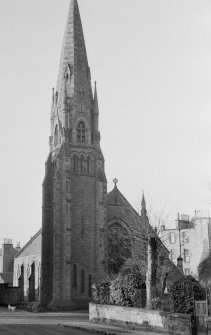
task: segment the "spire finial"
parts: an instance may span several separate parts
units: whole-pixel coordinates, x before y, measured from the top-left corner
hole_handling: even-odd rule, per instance
[[[118,179],[116,178],[114,178],[113,181],[115,188],[117,188]]]

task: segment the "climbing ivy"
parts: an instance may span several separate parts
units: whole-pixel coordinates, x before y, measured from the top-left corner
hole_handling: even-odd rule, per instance
[[[187,313],[185,314],[193,313],[194,309],[194,301],[200,300],[204,300],[206,296],[204,288],[201,285],[198,280],[191,276],[188,276],[184,278],[181,278],[175,282],[172,286],[170,290],[171,295],[174,305],[174,311],[178,313]]]

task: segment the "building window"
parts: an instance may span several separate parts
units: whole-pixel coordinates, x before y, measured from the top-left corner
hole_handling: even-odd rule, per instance
[[[77,128],[77,142],[85,142],[85,126],[84,121],[83,123],[82,121],[78,123]]]
[[[73,282],[72,283],[73,287],[76,287],[77,285],[77,267],[75,263],[73,266]]]
[[[171,261],[174,261],[176,258],[176,253],[174,249],[173,248],[170,252],[170,257]]]
[[[184,269],[184,271],[186,276],[189,275],[190,275],[190,270],[191,269],[188,268]]]
[[[188,249],[184,249],[184,262],[189,263],[190,262],[190,258],[189,251]]]
[[[170,243],[172,244],[176,243],[176,239],[175,234],[176,233],[172,232],[170,234]]]
[[[188,233],[186,232],[182,232],[182,239],[183,243],[188,243],[189,241]]]
[[[78,168],[78,158],[75,154],[73,157],[73,171],[76,172],[77,172]]]
[[[92,279],[90,274],[89,276],[89,295],[90,299],[92,295]]]
[[[81,156],[80,161],[80,171],[83,172],[83,164],[84,166],[83,162],[84,164],[84,160],[83,156]]]
[[[58,126],[56,125],[54,133],[54,146],[57,146],[58,144]]]
[[[85,278],[84,271],[85,270],[81,270],[81,293],[83,294],[85,290],[85,285],[84,278],[85,280],[84,276]]]
[[[87,172],[90,173],[91,171],[91,160],[89,156],[87,159]]]

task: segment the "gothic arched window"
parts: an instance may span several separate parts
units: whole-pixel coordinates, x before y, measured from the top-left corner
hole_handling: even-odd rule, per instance
[[[84,163],[84,159],[82,155],[80,158],[80,171],[83,172],[83,168],[84,164],[82,163]]]
[[[91,297],[92,293],[92,278],[90,274],[89,276],[89,297]]]
[[[81,270],[81,293],[84,293],[85,289],[85,277],[84,270]]]
[[[119,223],[115,223],[109,228],[108,237],[108,241],[109,263],[109,271],[113,273],[117,273],[120,269],[127,259],[131,257],[131,246],[129,237],[127,232]]]
[[[76,172],[77,172],[78,168],[78,159],[77,155],[74,155],[73,158],[73,171]]]
[[[58,126],[56,125],[54,133],[54,146],[57,146],[58,144]]]
[[[85,142],[85,125],[83,121],[80,121],[77,126],[77,142]]]
[[[87,159],[87,172],[90,173],[91,171],[91,159],[89,156]]]
[[[76,287],[77,285],[77,267],[75,263],[73,266],[73,275],[72,279],[73,279],[72,283],[73,287]]]

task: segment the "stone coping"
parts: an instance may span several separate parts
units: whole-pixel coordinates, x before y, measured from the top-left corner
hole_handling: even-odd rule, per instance
[[[135,310],[140,311],[147,314],[151,314],[165,316],[175,317],[187,319],[191,319],[191,314],[177,313],[158,310],[145,309],[136,307],[129,307],[125,306],[111,305],[100,304],[90,303],[90,305],[92,305],[102,307],[108,307],[108,306],[121,308],[124,309],[128,309],[129,312],[132,309],[134,312]],[[209,317],[209,321],[211,321],[211,317]]]

